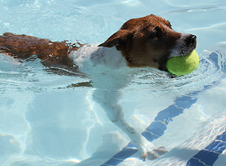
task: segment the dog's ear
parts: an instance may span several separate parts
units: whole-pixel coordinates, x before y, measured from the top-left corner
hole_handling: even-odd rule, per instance
[[[133,33],[131,31],[127,30],[120,30],[118,31],[111,36],[103,43],[98,46],[108,47],[112,47],[115,46],[117,50],[125,50],[128,43],[129,42],[131,42],[130,38],[131,39],[132,39]]]

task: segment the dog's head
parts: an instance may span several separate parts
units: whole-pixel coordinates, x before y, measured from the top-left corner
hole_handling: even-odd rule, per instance
[[[160,17],[154,15],[150,15],[145,17],[134,19],[128,21],[115,33],[103,43],[98,46],[111,47],[115,46],[122,54],[128,62],[128,66],[133,67],[150,67],[157,68],[161,70],[167,70],[165,66],[167,61],[170,57],[177,56],[181,56],[186,55],[196,48],[196,36],[190,34],[180,33],[173,30],[171,26],[170,22]]]

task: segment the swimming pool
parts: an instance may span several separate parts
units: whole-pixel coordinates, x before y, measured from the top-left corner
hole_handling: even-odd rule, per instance
[[[100,0],[96,1],[86,0],[75,1],[71,0],[24,0],[20,1],[8,0],[0,0],[0,33],[9,32],[20,34],[26,34],[55,41],[69,40],[73,42],[79,41],[83,43],[101,43],[113,33],[128,19],[147,15],[153,13],[169,20],[175,30],[195,34],[198,38],[198,46],[196,50],[200,56],[200,66],[198,70],[187,76],[171,79],[163,72],[155,71],[151,73],[144,71],[135,77],[130,85],[122,90],[123,96],[120,102],[124,110],[126,120],[157,146],[163,146],[170,152],[163,157],[156,160],[143,162],[136,157],[136,150],[127,137],[115,126],[110,122],[102,109],[92,100],[91,96],[94,89],[90,87],[72,86],[78,83],[91,81],[87,78],[73,76],[65,70],[57,74],[42,66],[38,60],[31,60],[25,63],[0,54],[0,163],[4,166],[39,166],[50,165],[69,166],[74,165],[78,166],[113,165],[125,166],[130,165],[174,165],[207,165],[222,166],[226,162],[225,145],[225,131],[226,123],[225,115],[226,83],[225,79],[226,35],[226,3],[222,0],[213,0],[181,2],[180,0],[114,0],[110,1]]]

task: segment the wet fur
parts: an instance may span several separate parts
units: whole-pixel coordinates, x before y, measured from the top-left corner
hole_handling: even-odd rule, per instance
[[[0,38],[0,52],[20,59],[27,59],[34,55],[38,58],[41,59],[42,64],[46,66],[52,67],[53,66],[59,66],[67,68],[69,67],[73,67],[74,65],[73,60],[69,58],[69,54],[73,51],[75,51],[79,49],[80,48],[75,45],[77,44],[81,46],[83,45],[79,43],[72,44],[65,41],[59,42],[53,42],[47,39],[40,39],[32,36],[24,35],[18,35],[11,33],[4,33]]]

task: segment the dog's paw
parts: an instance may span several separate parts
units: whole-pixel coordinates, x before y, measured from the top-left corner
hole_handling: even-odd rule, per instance
[[[166,154],[167,153],[169,152],[164,148],[166,147],[157,147],[159,148],[152,150],[155,151],[157,153],[159,153],[157,154],[161,156]]]
[[[151,160],[159,158],[163,155],[167,153],[168,151],[163,147],[159,147],[159,148],[152,150],[147,151],[142,153],[141,158],[144,162],[146,159]]]
[[[159,154],[154,151],[150,150],[149,151],[145,151],[141,152],[141,156],[140,159],[144,161],[147,159],[148,160],[152,160],[158,158],[160,158],[160,156],[158,155]]]
[[[148,151],[147,153],[146,151],[147,157],[145,157],[149,160],[153,160],[154,159],[160,158],[159,154],[154,151]]]

